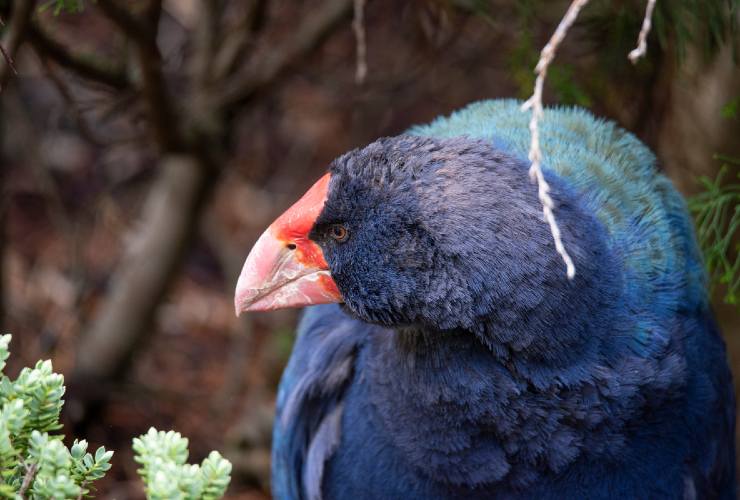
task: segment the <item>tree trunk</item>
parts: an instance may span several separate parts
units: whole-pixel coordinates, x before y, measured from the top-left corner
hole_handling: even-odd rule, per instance
[[[136,348],[150,331],[156,309],[164,297],[181,266],[187,249],[193,240],[199,218],[217,178],[217,171],[210,168],[194,156],[170,155],[162,160],[160,177],[150,191],[141,219],[143,224],[126,253],[125,260],[119,267],[120,271],[113,277],[109,287],[112,291],[80,342],[77,354],[76,368],[73,379],[87,384],[92,380],[109,381],[118,377],[124,372]]]

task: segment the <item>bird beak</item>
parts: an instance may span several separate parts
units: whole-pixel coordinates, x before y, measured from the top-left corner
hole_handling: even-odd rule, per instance
[[[262,311],[318,304],[342,302],[342,298],[332,277],[320,247],[307,237],[324,205],[327,196],[330,174],[326,174],[297,202],[268,227],[255,244],[247,258],[238,280],[235,293],[235,309],[237,316],[243,311]]]

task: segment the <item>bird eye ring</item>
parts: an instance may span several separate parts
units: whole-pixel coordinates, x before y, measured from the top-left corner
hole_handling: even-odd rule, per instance
[[[329,229],[329,236],[333,239],[338,242],[343,242],[347,240],[349,236],[349,232],[343,225],[339,224],[332,224]]]

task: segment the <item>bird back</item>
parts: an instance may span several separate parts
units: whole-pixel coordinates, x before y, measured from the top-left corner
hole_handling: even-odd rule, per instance
[[[668,341],[669,332],[660,327],[679,310],[693,309],[706,305],[705,274],[685,202],[666,177],[657,169],[655,156],[636,137],[609,121],[598,119],[582,108],[547,108],[540,123],[540,144],[543,156],[543,171],[560,176],[580,195],[584,204],[606,228],[610,248],[622,262],[625,277],[622,298],[640,320],[634,339],[636,349],[644,351],[659,349]],[[493,146],[521,159],[526,166],[531,137],[528,126],[530,114],[522,111],[520,101],[508,99],[475,102],[447,117],[440,117],[429,124],[412,128],[410,134],[443,138],[467,136],[471,138],[491,140]]]

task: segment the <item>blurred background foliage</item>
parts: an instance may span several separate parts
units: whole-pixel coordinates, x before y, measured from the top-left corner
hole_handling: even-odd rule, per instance
[[[351,27],[353,0],[48,0],[0,0],[2,44],[14,56],[17,76],[0,62],[1,173],[0,177],[1,328],[14,334],[8,373],[47,357],[66,375],[68,390],[63,417],[67,429],[117,453],[98,491],[103,498],[141,498],[142,492],[129,442],[152,426],[175,429],[190,437],[191,458],[199,463],[213,449],[221,450],[234,466],[228,498],[267,498],[270,430],[276,383],[291,350],[295,310],[233,318],[232,290],[244,257],[260,232],[319,176],[333,157],[385,135],[392,135],[478,99],[530,95],[537,56],[570,2],[563,0],[369,0],[365,11],[369,72],[363,84],[355,83],[355,41]],[[656,152],[665,172],[691,201],[714,282],[715,305],[736,374],[740,372],[740,321],[736,304],[738,271],[738,180],[740,145],[739,0],[658,0],[646,58],[634,67],[625,57],[635,44],[646,2],[634,0],[592,0],[564,43],[546,82],[546,103],[584,106],[634,132]]]
[[[740,159],[717,155],[715,159],[722,162],[722,167],[714,180],[704,176],[699,179],[706,190],[694,196],[689,201],[689,207],[694,214],[697,228],[697,236],[702,247],[709,276],[711,289],[718,284],[724,286],[726,292],[723,299],[727,304],[738,305],[740,298],[740,252],[738,252],[738,234],[740,230],[740,183],[734,181],[740,180]],[[729,179],[725,182],[727,174],[732,170],[736,175],[736,179]]]

